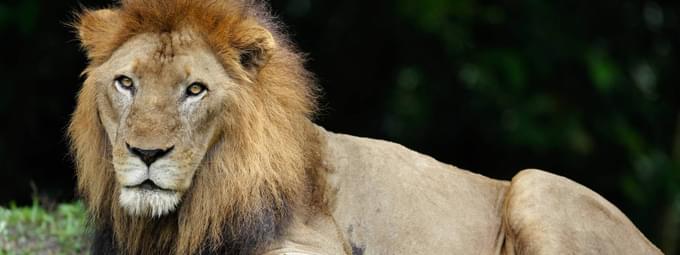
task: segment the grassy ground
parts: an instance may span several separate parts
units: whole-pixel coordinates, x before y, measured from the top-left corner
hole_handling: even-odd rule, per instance
[[[25,207],[10,206],[9,208],[0,207],[0,255],[43,254],[47,255],[58,254],[86,254],[88,249],[85,234],[86,228],[85,211],[83,203],[61,204],[52,210],[45,210],[36,201],[33,206]]]

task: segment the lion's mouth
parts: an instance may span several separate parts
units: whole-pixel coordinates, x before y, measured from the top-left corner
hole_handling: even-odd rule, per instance
[[[138,184],[125,186],[120,190],[119,203],[131,215],[160,217],[176,209],[181,199],[181,193],[177,191],[161,187],[152,181],[148,179]]]
[[[155,184],[152,180],[148,179],[143,182],[137,185],[131,186],[127,186],[127,188],[131,188],[144,190],[155,191],[171,191],[171,190],[163,188]]]

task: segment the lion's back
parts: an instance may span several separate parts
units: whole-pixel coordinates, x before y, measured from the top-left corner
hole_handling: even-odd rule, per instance
[[[334,217],[355,251],[364,251],[368,254],[429,254],[477,251],[481,253],[492,253],[501,246],[501,214],[504,194],[508,186],[507,182],[498,181],[441,163],[428,156],[410,150],[400,145],[385,141],[349,136],[322,131],[326,138],[325,162],[329,169],[328,182],[332,198],[330,206]]]

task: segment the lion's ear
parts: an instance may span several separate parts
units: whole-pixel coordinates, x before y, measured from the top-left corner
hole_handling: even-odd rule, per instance
[[[75,24],[80,42],[86,51],[89,59],[92,60],[96,60],[104,58],[110,53],[114,44],[115,37],[122,23],[119,11],[114,9],[101,9],[99,10],[86,10],[80,14],[76,23]]]
[[[250,72],[256,72],[264,66],[271,57],[276,47],[276,42],[270,31],[262,27],[257,26],[249,28],[245,31],[241,32],[234,43],[235,47],[239,50],[239,62],[244,69]]]

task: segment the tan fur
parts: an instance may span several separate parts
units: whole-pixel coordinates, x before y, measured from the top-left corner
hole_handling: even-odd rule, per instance
[[[96,11],[87,10],[82,13],[77,24],[79,35],[91,61],[86,73],[88,77],[78,98],[78,106],[73,116],[69,131],[77,163],[79,189],[85,197],[94,222],[110,224],[114,227],[116,239],[130,254],[149,253],[153,250],[165,250],[169,247],[178,254],[193,254],[207,241],[215,247],[223,243],[223,226],[229,226],[235,237],[248,225],[261,224],[256,216],[263,211],[271,210],[281,220],[289,214],[288,208],[296,208],[317,188],[308,186],[309,178],[315,178],[316,173],[308,174],[309,169],[316,169],[318,143],[309,119],[314,110],[314,87],[298,56],[265,12],[262,6],[238,1],[193,1],[183,0],[159,1],[125,0],[120,7]],[[173,215],[159,220],[129,216],[121,209],[115,196],[120,190],[116,184],[111,163],[112,145],[104,131],[97,101],[101,96],[100,86],[93,77],[94,70],[105,62],[126,42],[137,35],[148,34],[160,35],[187,30],[196,33],[216,55],[226,71],[241,84],[237,94],[222,113],[211,117],[220,119],[220,129],[212,139],[210,149],[181,205]],[[258,70],[249,70],[239,65],[239,53],[248,50],[260,61]],[[159,54],[173,55],[172,50],[167,50]],[[147,74],[154,70],[141,70]]]
[[[78,184],[99,237],[101,250],[114,245],[124,254],[195,254],[200,252],[238,254],[648,254],[660,253],[617,208],[590,190],[564,178],[535,170],[522,171],[510,182],[494,180],[437,161],[392,143],[331,133],[310,122],[315,109],[315,86],[300,57],[262,4],[246,0],[125,0],[110,9],[82,11],[75,26],[90,61],[68,132],[77,166]],[[147,166],[127,148],[131,145],[136,148],[174,148],[167,156]],[[199,97],[183,96],[184,88],[198,79],[210,89]],[[135,186],[145,178],[156,182],[165,192],[141,193]],[[116,86],[117,75],[128,75],[135,83],[135,92]]]

